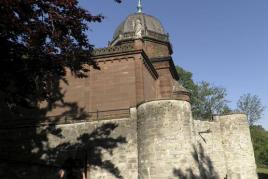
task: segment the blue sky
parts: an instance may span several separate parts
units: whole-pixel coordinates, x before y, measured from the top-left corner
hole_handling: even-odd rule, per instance
[[[246,93],[258,95],[261,99],[263,104],[267,107],[263,117],[259,122],[268,130],[268,43],[268,0],[156,0],[143,0],[143,12],[157,17],[162,23],[166,30],[170,35],[170,39],[173,46],[173,61],[178,65],[193,73],[193,77],[196,82],[204,80],[221,87],[226,87],[228,94],[228,99],[232,108],[236,108],[236,103],[240,96]],[[108,41],[112,39],[113,32],[120,23],[131,13],[136,12],[137,0],[125,0],[120,4],[114,3],[113,0],[80,0],[80,5],[94,14],[101,14],[105,16],[103,23],[90,24],[90,30],[88,34],[90,41],[97,47],[105,47]]]

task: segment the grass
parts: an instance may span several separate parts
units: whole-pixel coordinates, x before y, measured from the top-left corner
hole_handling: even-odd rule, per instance
[[[257,171],[259,179],[267,179],[268,177],[268,168],[257,168]]]
[[[268,168],[257,168],[257,172],[260,173],[268,174]]]

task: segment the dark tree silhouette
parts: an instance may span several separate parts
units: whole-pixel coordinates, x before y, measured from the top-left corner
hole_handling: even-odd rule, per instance
[[[118,125],[111,123],[106,123],[99,127],[89,134],[84,134],[78,138],[78,140],[76,144],[65,143],[60,145],[53,150],[51,156],[59,152],[60,151],[76,151],[76,160],[79,161],[77,166],[74,166],[79,170],[83,170],[85,164],[91,166],[96,166],[106,170],[118,178],[122,178],[119,169],[114,165],[112,161],[107,160],[103,160],[103,155],[102,157],[103,149],[107,151],[111,154],[113,153],[113,149],[117,148],[120,145],[126,143],[126,139],[123,137],[112,138],[110,136],[112,132]],[[67,158],[67,160],[65,159],[62,166],[66,169],[64,165],[72,163],[67,161],[71,158]],[[56,160],[63,160],[57,155],[55,155]],[[63,153],[62,157],[65,158],[69,156]]]
[[[24,109],[29,109],[36,108],[40,102],[44,101],[48,102],[48,108],[52,108],[56,101],[62,101],[64,96],[59,87],[61,81],[67,83],[65,76],[65,71],[67,68],[71,70],[73,74],[79,77],[85,77],[83,73],[87,71],[86,65],[96,65],[91,59],[92,46],[89,42],[85,33],[88,28],[88,23],[93,22],[100,22],[104,17],[100,15],[94,15],[79,6],[78,0],[2,0],[0,3],[0,89],[0,97],[1,113],[5,113],[10,112],[22,116]],[[122,2],[119,0],[114,0],[117,2]]]
[[[84,171],[88,165],[101,168],[106,170],[118,178],[122,178],[119,170],[113,163],[113,161],[103,159],[103,151],[107,151],[112,155],[114,149],[121,145],[126,143],[126,139],[120,136],[115,138],[110,135],[119,125],[112,123],[105,123],[91,132],[83,134],[77,138],[77,142],[72,144],[68,142],[61,144],[54,148],[47,148],[43,143],[48,141],[47,135],[49,134],[47,130],[42,130],[40,134],[38,135],[34,133],[32,134],[34,138],[19,142],[13,151],[9,149],[9,153],[4,156],[1,156],[0,165],[3,164],[0,170],[0,178],[10,179],[15,178],[31,178],[31,176],[36,177],[29,168],[34,166],[41,167],[37,169],[40,173],[40,169],[45,167],[47,168],[51,167],[50,170],[45,170],[52,172],[49,174],[44,174],[44,179],[50,175],[55,175],[60,169],[64,169],[67,174],[67,179],[76,174],[72,171]],[[7,146],[12,146],[16,145],[12,143],[6,143]],[[24,132],[34,132],[26,128]],[[60,134],[60,129],[54,134]],[[32,149],[38,149],[35,153]]]
[[[93,48],[86,36],[86,31],[90,22],[100,22],[104,17],[100,15],[93,15],[88,11],[80,7],[77,0],[2,0],[0,4],[0,123],[0,178],[32,178],[24,176],[29,168],[36,166],[54,169],[58,169],[61,167],[67,167],[68,159],[64,159],[65,163],[61,163],[59,157],[64,155],[62,148],[70,150],[75,149],[84,150],[89,157],[86,163],[104,168],[119,177],[120,173],[111,161],[103,161],[100,149],[111,151],[121,143],[125,142],[123,138],[113,138],[109,136],[117,126],[113,124],[103,126],[88,134],[83,135],[78,139],[82,144],[74,144],[66,143],[53,149],[48,147],[48,135],[54,135],[59,137],[63,137],[60,129],[56,128],[57,123],[64,118],[70,118],[77,121],[88,119],[88,113],[84,109],[79,107],[76,102],[72,103],[68,103],[64,101],[64,93],[60,86],[61,81],[68,84],[68,80],[65,77],[66,69],[70,69],[73,75],[81,78],[86,77],[87,66],[92,65],[97,68],[96,64],[91,59],[91,52]],[[68,110],[61,114],[52,118],[46,118],[46,113],[56,107],[59,108],[67,108]],[[40,103],[47,103],[46,107],[40,108]],[[117,2],[122,2],[119,0],[114,0]],[[45,176],[40,175],[40,179]]]

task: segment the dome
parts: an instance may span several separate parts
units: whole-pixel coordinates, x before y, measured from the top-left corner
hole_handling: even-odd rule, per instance
[[[156,18],[152,16],[142,13],[136,13],[128,16],[118,27],[115,32],[113,36],[112,44],[114,44],[118,42],[118,41],[122,41],[131,39],[147,37],[162,41],[168,41],[168,35],[165,31],[160,21]]]

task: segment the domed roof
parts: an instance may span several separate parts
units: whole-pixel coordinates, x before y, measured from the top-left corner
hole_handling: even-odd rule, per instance
[[[114,34],[113,37],[112,43],[116,42],[135,38],[140,37],[138,38],[146,37],[150,37],[159,40],[164,41],[168,41],[168,35],[165,31],[164,28],[161,23],[158,19],[152,16],[142,13],[136,13],[130,15],[119,25]],[[138,30],[140,30],[140,34],[139,32]]]

